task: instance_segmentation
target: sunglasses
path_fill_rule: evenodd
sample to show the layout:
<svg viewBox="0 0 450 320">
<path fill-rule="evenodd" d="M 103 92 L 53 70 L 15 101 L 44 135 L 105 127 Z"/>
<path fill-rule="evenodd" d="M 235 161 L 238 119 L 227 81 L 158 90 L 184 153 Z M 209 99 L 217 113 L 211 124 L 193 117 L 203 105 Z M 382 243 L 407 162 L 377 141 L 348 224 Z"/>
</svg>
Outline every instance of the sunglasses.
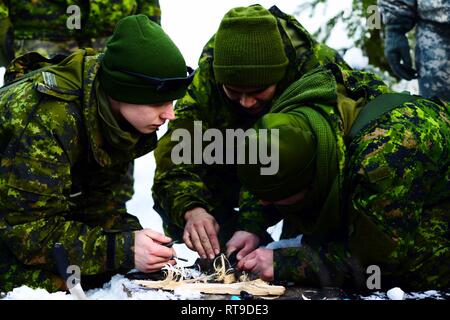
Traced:
<svg viewBox="0 0 450 320">
<path fill-rule="evenodd" d="M 156 91 L 168 92 L 169 91 L 175 91 L 183 87 L 188 87 L 192 81 L 195 74 L 195 69 L 194 71 L 191 67 L 187 67 L 188 77 L 166 78 L 162 78 L 152 77 L 142 74 L 125 70 L 119 70 L 119 71 L 129 75 L 131 75 L 146 81 L 150 85 L 155 87 Z"/>
</svg>

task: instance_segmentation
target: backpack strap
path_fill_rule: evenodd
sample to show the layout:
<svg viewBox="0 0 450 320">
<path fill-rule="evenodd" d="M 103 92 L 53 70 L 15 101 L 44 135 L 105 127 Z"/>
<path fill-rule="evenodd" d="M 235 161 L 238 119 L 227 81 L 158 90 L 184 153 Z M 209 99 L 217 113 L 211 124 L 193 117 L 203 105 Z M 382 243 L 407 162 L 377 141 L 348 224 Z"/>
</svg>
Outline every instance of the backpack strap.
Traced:
<svg viewBox="0 0 450 320">
<path fill-rule="evenodd" d="M 352 126 L 350 131 L 346 137 L 348 144 L 351 143 L 358 134 L 361 131 L 371 123 L 379 118 L 383 115 L 407 102 L 413 102 L 422 97 L 419 96 L 411 95 L 408 93 L 388 93 L 380 95 L 365 105 L 359 114 Z"/>
<path fill-rule="evenodd" d="M 47 58 L 43 56 L 37 52 L 29 52 L 25 54 L 14 59 L 9 65 L 6 70 L 4 77 L 4 88 L 9 86 L 15 84 L 22 82 L 40 72 L 55 64 L 57 64 L 64 60 L 68 56 L 59 54 L 51 58 Z"/>
</svg>

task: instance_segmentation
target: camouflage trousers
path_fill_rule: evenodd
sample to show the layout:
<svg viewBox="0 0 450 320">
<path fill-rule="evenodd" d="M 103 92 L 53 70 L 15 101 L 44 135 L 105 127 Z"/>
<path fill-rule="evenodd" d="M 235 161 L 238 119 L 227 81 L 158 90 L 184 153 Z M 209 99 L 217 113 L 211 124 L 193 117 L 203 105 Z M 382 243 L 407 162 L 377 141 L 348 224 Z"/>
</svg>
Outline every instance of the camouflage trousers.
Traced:
<svg viewBox="0 0 450 320">
<path fill-rule="evenodd" d="M 15 58 L 28 52 L 35 51 L 47 58 L 50 58 L 58 54 L 69 55 L 75 51 L 81 48 L 92 48 L 97 51 L 103 51 L 109 38 L 107 37 L 101 37 L 99 38 L 82 40 L 82 41 L 73 40 L 61 41 L 37 40 L 32 39 L 26 40 L 14 40 L 14 48 Z"/>
<path fill-rule="evenodd" d="M 352 156 L 350 170 L 356 181 L 352 194 L 354 207 L 377 223 L 382 232 L 395 241 L 395 249 L 391 256 L 395 262 L 390 278 L 396 280 L 397 285 L 416 288 L 444 288 L 450 286 L 450 249 L 449 228 L 450 206 L 450 106 L 440 106 L 428 100 L 422 99 L 413 104 L 409 103 L 388 113 L 380 118 L 375 126 L 363 133 L 353 144 Z"/>
<path fill-rule="evenodd" d="M 6 292 L 10 291 L 16 287 L 20 287 L 22 285 L 26 285 L 35 288 L 43 288 L 50 292 L 52 292 L 65 289 L 65 285 L 63 279 L 56 274 L 45 270 L 24 266 L 18 260 L 14 265 L 10 262 L 16 260 L 13 256 L 12 258 L 10 251 L 5 244 L 0 239 L 0 292 Z"/>
<path fill-rule="evenodd" d="M 23 285 L 36 289 L 44 289 L 50 292 L 63 291 L 67 291 L 67 286 L 63 278 L 54 272 L 35 267 L 26 266 L 17 261 L 11 265 L 11 261 L 16 260 L 12 257 L 6 255 L 11 255 L 5 245 L 0 242 L 0 293 L 4 292 L 5 293 L 10 291 Z M 81 284 L 84 290 L 87 290 L 101 287 L 110 280 L 112 276 L 119 273 L 125 274 L 130 270 L 121 269 L 94 275 L 83 275 L 81 278 Z"/>
<path fill-rule="evenodd" d="M 445 27 L 424 22 L 420 22 L 416 28 L 416 64 L 419 76 L 419 90 L 421 95 L 425 97 L 430 98 L 438 96 L 450 102 L 450 23 Z"/>
</svg>

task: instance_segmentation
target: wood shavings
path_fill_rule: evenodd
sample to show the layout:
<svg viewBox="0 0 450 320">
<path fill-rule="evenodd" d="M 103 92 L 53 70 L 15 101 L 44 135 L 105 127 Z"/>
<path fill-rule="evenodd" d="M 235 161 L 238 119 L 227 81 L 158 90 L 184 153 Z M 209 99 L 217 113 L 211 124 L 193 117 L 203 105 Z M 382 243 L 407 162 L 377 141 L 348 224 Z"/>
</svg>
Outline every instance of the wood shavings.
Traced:
<svg viewBox="0 0 450 320">
<path fill-rule="evenodd" d="M 197 272 L 197 274 L 193 274 L 192 269 L 177 266 L 167 265 L 162 269 L 166 272 L 166 278 L 161 281 L 155 281 L 135 280 L 134 282 L 145 287 L 149 288 L 167 290 L 186 290 L 210 294 L 224 294 L 239 295 L 242 290 L 256 296 L 278 296 L 284 294 L 285 290 L 284 286 L 276 286 L 270 285 L 266 282 L 260 279 L 249 281 L 248 277 L 245 273 L 237 280 L 235 276 L 234 271 L 225 255 L 222 254 L 213 261 L 214 272 L 208 275 Z"/>
</svg>

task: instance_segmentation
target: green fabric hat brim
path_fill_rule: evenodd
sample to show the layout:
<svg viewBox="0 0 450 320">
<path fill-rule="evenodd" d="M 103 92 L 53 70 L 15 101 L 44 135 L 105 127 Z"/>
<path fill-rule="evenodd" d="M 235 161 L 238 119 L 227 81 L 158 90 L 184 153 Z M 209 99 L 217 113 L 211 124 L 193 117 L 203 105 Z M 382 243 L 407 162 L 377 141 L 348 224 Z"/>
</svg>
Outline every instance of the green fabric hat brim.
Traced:
<svg viewBox="0 0 450 320">
<path fill-rule="evenodd" d="M 286 72 L 286 66 L 288 65 L 288 61 L 281 64 L 269 66 L 254 65 L 246 66 L 214 66 L 215 77 L 218 83 L 227 85 L 244 86 L 260 86 L 271 85 L 279 82 L 284 76 Z"/>
</svg>

